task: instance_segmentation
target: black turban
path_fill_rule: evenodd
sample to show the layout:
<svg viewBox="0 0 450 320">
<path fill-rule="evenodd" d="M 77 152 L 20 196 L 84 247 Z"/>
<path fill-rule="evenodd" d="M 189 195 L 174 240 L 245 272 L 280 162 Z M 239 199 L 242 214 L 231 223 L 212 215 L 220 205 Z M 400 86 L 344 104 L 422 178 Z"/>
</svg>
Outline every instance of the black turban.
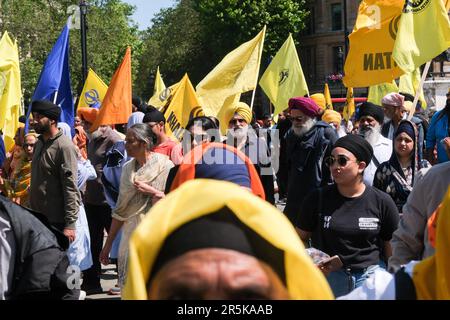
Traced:
<svg viewBox="0 0 450 320">
<path fill-rule="evenodd" d="M 165 123 L 166 121 L 164 114 L 159 111 L 155 109 L 145 114 L 143 119 L 143 123 L 156 122 L 156 123 L 163 122 Z"/>
<path fill-rule="evenodd" d="M 371 145 L 362 137 L 358 135 L 350 134 L 337 140 L 333 148 L 340 147 L 346 149 L 354 155 L 358 161 L 364 161 L 367 165 L 371 162 L 373 155 L 373 149 Z"/>
<path fill-rule="evenodd" d="M 358 121 L 361 117 L 366 116 L 371 116 L 381 124 L 383 124 L 384 118 L 384 113 L 383 108 L 375 104 L 368 102 L 363 102 L 359 109 L 359 112 Z"/>
<path fill-rule="evenodd" d="M 31 109 L 32 107 L 31 111 L 39 114 L 48 118 L 52 120 L 59 121 L 59 119 L 61 112 L 61 108 L 58 106 L 47 100 L 37 100 L 32 102 Z"/>
</svg>

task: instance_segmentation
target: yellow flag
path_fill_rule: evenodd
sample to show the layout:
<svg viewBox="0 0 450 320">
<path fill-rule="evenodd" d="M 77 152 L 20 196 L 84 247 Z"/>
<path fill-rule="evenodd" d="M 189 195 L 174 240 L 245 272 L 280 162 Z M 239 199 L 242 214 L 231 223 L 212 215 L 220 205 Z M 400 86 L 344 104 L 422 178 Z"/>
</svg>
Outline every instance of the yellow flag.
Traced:
<svg viewBox="0 0 450 320">
<path fill-rule="evenodd" d="M 408 93 L 414 96 L 415 96 L 417 90 L 420 84 L 421 78 L 420 68 L 416 68 L 412 73 L 406 73 L 400 77 L 399 86 L 399 92 L 403 92 Z M 419 95 L 419 99 L 421 103 L 422 109 L 426 109 L 427 106 L 423 90 L 421 90 L 421 94 Z"/>
<path fill-rule="evenodd" d="M 404 72 L 395 65 L 392 55 L 397 27 L 404 1 L 405 0 L 365 0 L 361 2 L 354 30 L 349 36 L 350 48 L 344 67 L 345 75 L 343 80 L 346 87 L 365 87 L 391 81 L 399 77 Z"/>
<path fill-rule="evenodd" d="M 326 109 L 328 109 L 333 110 L 333 106 L 331 98 L 331 96 L 328 84 L 329 83 L 325 83 L 324 92 L 325 99 L 326 103 Z"/>
<path fill-rule="evenodd" d="M 226 55 L 220 63 L 198 84 L 196 88 L 199 99 L 202 103 L 203 109 L 206 115 L 218 117 L 219 113 L 224 106 L 225 101 L 231 96 L 252 90 L 256 88 L 266 27 L 264 27 L 256 37 L 240 46 Z"/>
<path fill-rule="evenodd" d="M 21 80 L 17 44 L 13 42 L 6 31 L 5 32 L 0 41 L 0 130 L 2 128 L 5 145 L 5 150 L 10 150 L 14 144 L 14 137 L 19 123 L 18 119 L 24 113 L 21 113 L 21 99 L 22 95 L 21 86 Z"/>
<path fill-rule="evenodd" d="M 422 0 L 418 1 L 407 1 L 400 20 L 397 37 L 394 45 L 393 58 L 399 66 L 405 72 L 412 72 L 423 64 L 431 60 L 450 47 L 450 23 L 447 11 L 442 1 L 430 0 Z"/>
<path fill-rule="evenodd" d="M 288 102 L 290 98 L 300 96 L 309 95 L 308 88 L 291 33 L 271 62 L 261 78 L 259 84 L 274 106 L 274 115 L 277 115 L 288 108 Z"/>
<path fill-rule="evenodd" d="M 176 91 L 180 83 L 175 83 L 175 84 L 162 90 L 157 94 L 151 97 L 148 103 L 149 105 L 154 107 L 158 109 L 159 111 L 163 112 L 165 108 L 170 101 L 173 95 Z"/>
<path fill-rule="evenodd" d="M 185 127 L 190 119 L 199 116 L 205 115 L 198 99 L 195 91 L 189 79 L 187 74 L 186 74 L 179 83 L 176 91 L 174 91 L 172 99 L 165 113 L 166 123 L 166 133 L 170 136 L 180 141 L 183 136 L 183 131 Z"/>
<path fill-rule="evenodd" d="M 398 93 L 399 89 L 396 84 L 395 81 L 393 81 L 389 83 L 384 83 L 372 86 L 369 87 L 368 100 L 368 102 L 374 103 L 375 104 L 381 106 L 381 102 L 383 97 L 388 94 L 394 92 Z"/>
<path fill-rule="evenodd" d="M 353 88 L 351 87 L 349 88 L 347 88 L 347 93 L 346 100 L 343 112 L 343 116 L 346 121 L 348 121 L 354 113 L 355 111 L 355 105 L 353 93 Z"/>
<path fill-rule="evenodd" d="M 149 99 L 148 104 L 159 108 L 163 106 L 160 106 L 161 103 L 159 98 L 161 93 L 164 93 L 166 88 L 165 84 L 162 78 L 159 70 L 159 66 L 158 65 L 155 80 L 153 93 L 153 96 Z"/>
<path fill-rule="evenodd" d="M 94 107 L 99 108 L 106 94 L 108 87 L 96 73 L 91 69 L 89 69 L 88 75 L 85 82 L 78 104 L 77 108 L 86 107 L 90 107 L 90 106 Z"/>
</svg>

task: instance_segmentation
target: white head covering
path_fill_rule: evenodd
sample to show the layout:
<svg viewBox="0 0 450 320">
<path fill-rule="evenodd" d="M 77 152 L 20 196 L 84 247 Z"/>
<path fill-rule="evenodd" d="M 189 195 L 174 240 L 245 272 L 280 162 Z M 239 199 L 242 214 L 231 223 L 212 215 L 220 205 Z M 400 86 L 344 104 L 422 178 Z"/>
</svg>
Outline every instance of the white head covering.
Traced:
<svg viewBox="0 0 450 320">
<path fill-rule="evenodd" d="M 70 126 L 67 123 L 63 122 L 58 122 L 57 125 L 58 128 L 60 128 L 64 135 L 71 139 L 72 139 L 72 135 Z"/>
<path fill-rule="evenodd" d="M 144 113 L 139 111 L 132 113 L 128 120 L 127 127 L 128 128 L 129 128 L 135 124 L 138 123 L 143 123 Z"/>
</svg>

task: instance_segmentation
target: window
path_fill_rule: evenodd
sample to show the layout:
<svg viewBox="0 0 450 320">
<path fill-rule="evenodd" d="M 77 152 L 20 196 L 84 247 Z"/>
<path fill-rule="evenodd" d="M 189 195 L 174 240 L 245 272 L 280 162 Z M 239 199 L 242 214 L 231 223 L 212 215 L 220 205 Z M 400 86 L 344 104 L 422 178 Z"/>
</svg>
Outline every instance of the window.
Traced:
<svg viewBox="0 0 450 320">
<path fill-rule="evenodd" d="M 304 35 L 310 35 L 314 34 L 315 30 L 315 12 L 314 7 L 311 7 L 309 10 L 309 14 L 305 23 Z"/>
<path fill-rule="evenodd" d="M 331 17 L 332 27 L 332 31 L 339 31 L 343 29 L 343 25 L 342 16 L 343 12 L 341 3 L 336 3 L 331 5 Z"/>
<path fill-rule="evenodd" d="M 344 51 L 342 46 L 337 46 L 332 48 L 333 52 L 333 69 L 334 73 L 343 73 L 344 57 Z"/>
<path fill-rule="evenodd" d="M 307 83 L 311 83 L 315 82 L 316 78 L 316 63 L 315 58 L 316 56 L 315 51 L 315 47 L 307 46 L 309 47 L 302 47 L 299 52 L 300 52 L 300 58 L 303 72 Z"/>
</svg>

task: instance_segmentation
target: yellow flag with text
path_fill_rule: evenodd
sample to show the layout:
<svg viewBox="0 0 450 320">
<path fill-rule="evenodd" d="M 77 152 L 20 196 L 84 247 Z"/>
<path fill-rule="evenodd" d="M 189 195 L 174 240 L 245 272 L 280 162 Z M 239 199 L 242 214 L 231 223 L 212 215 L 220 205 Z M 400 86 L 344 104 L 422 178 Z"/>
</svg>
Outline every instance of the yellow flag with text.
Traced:
<svg viewBox="0 0 450 320">
<path fill-rule="evenodd" d="M 394 92 L 398 93 L 399 89 L 395 81 L 393 81 L 389 83 L 384 83 L 372 86 L 369 87 L 368 97 L 367 101 L 375 104 L 381 106 L 381 102 L 383 97 L 390 93 Z"/>
<path fill-rule="evenodd" d="M 309 95 L 308 87 L 306 82 L 294 42 L 291 34 L 289 36 L 277 53 L 260 79 L 259 84 L 274 106 L 274 115 L 277 115 L 288 108 L 288 102 L 290 98 L 300 96 Z"/>
<path fill-rule="evenodd" d="M 329 88 L 328 83 L 325 83 L 324 92 L 326 106 L 326 110 L 327 109 L 333 110 L 333 106 L 330 92 Z"/>
<path fill-rule="evenodd" d="M 196 94 L 187 74 L 186 74 L 179 83 L 177 89 L 174 91 L 172 99 L 165 113 L 166 123 L 166 133 L 170 136 L 180 141 L 182 138 L 184 129 L 190 119 L 196 117 L 205 115 Z"/>
<path fill-rule="evenodd" d="M 343 112 L 343 118 L 347 121 L 349 120 L 354 113 L 355 111 L 355 105 L 353 92 L 353 88 L 351 87 L 349 88 L 347 88 L 347 93 L 346 100 Z"/>
<path fill-rule="evenodd" d="M 414 96 L 415 96 L 416 92 L 420 85 L 421 77 L 420 68 L 416 68 L 412 73 L 406 73 L 400 77 L 399 84 L 399 92 L 403 92 L 408 93 Z M 427 106 L 423 91 L 422 89 L 419 98 L 420 102 L 423 109 L 426 109 Z"/>
<path fill-rule="evenodd" d="M 197 94 L 202 104 L 205 115 L 217 117 L 222 108 L 226 108 L 230 105 L 225 105 L 225 101 L 230 97 L 252 90 L 256 88 L 266 28 L 265 26 L 255 38 L 241 45 L 237 48 L 226 55 L 223 59 L 196 87 Z"/>
<path fill-rule="evenodd" d="M 354 29 L 349 38 L 350 49 L 344 66 L 345 76 L 343 80 L 346 87 L 366 87 L 382 83 L 389 82 L 399 77 L 403 72 L 395 63 L 393 59 L 392 54 L 397 33 L 397 28 L 404 2 L 404 0 L 363 0 L 360 4 L 357 18 Z"/>
<path fill-rule="evenodd" d="M 94 107 L 99 108 L 106 94 L 108 87 L 98 75 L 91 69 L 89 69 L 88 75 L 85 82 L 78 104 L 77 108 L 86 107 Z"/>
<path fill-rule="evenodd" d="M 448 16 L 448 12 L 442 1 L 434 0 L 423 0 L 419 1 L 407 1 L 400 20 L 397 37 L 395 43 L 393 53 L 393 58 L 401 69 L 405 72 L 412 72 L 423 64 L 431 60 L 450 47 L 450 22 Z"/>
<path fill-rule="evenodd" d="M 0 129 L 2 129 L 5 146 L 5 150 L 10 150 L 14 144 L 14 137 L 18 128 L 19 118 L 22 114 L 21 101 L 22 94 L 21 87 L 21 79 L 19 63 L 19 58 L 17 44 L 12 41 L 7 31 L 5 31 L 0 41 Z"/>
</svg>

